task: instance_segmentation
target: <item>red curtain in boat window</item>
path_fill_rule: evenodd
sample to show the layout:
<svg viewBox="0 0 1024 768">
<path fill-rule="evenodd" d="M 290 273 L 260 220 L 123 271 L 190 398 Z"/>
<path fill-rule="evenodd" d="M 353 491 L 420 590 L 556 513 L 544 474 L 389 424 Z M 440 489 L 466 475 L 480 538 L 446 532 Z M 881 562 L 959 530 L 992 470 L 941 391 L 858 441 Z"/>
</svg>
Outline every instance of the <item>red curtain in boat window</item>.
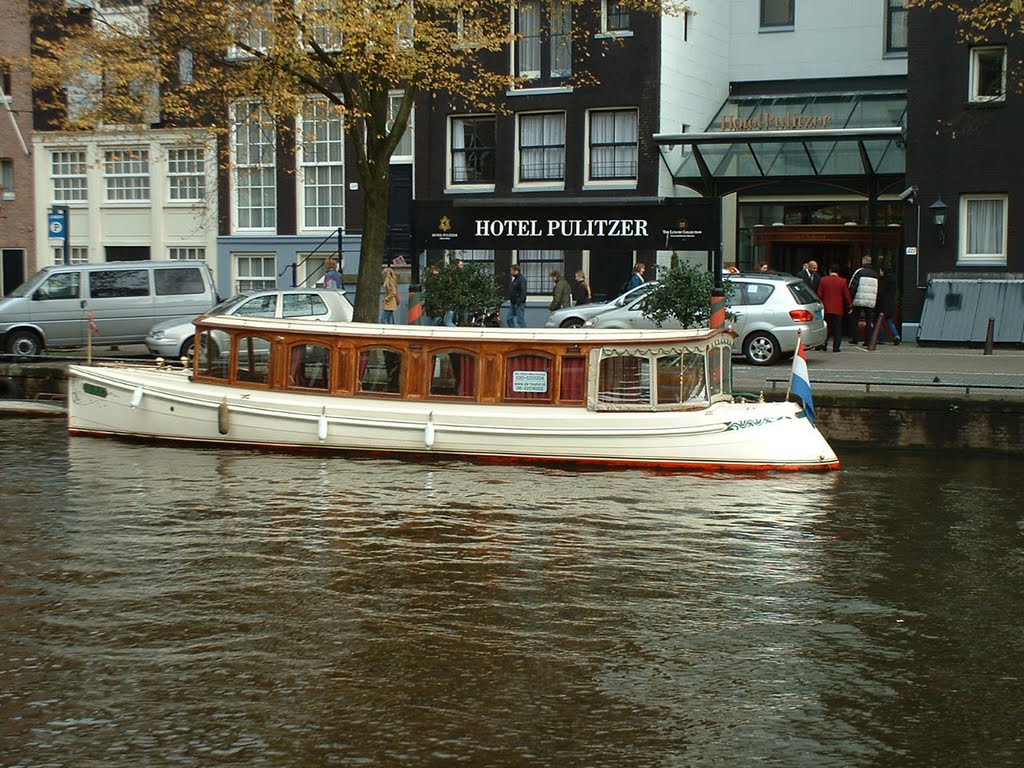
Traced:
<svg viewBox="0 0 1024 768">
<path fill-rule="evenodd" d="M 563 356 L 561 362 L 560 400 L 565 401 L 582 401 L 585 397 L 585 390 L 586 386 L 585 377 L 586 369 L 585 358 L 581 356 Z"/>
<path fill-rule="evenodd" d="M 525 353 L 506 357 L 505 390 L 505 400 L 552 400 L 551 380 L 552 361 L 550 357 L 538 354 Z M 518 376 L 518 372 L 528 374 Z"/>
<path fill-rule="evenodd" d="M 475 397 L 476 391 L 476 359 L 473 355 L 461 352 L 450 351 L 436 353 L 432 358 L 431 369 L 430 394 L 437 396 Z"/>
<path fill-rule="evenodd" d="M 459 375 L 456 394 L 461 397 L 474 397 L 476 390 L 476 360 L 474 356 L 461 353 L 452 353 L 453 362 L 458 366 Z"/>
</svg>

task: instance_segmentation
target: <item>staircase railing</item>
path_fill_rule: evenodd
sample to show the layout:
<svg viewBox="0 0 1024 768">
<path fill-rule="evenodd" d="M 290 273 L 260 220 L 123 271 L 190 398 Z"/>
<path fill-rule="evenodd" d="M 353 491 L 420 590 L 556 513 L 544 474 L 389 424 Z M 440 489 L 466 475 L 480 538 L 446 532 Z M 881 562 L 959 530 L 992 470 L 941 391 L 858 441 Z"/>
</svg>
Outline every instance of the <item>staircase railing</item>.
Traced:
<svg viewBox="0 0 1024 768">
<path fill-rule="evenodd" d="M 306 272 L 301 287 L 306 287 L 317 284 L 323 276 L 324 270 L 324 263 L 327 257 L 326 244 L 336 242 L 336 251 L 330 253 L 330 257 L 337 260 L 340 268 L 343 258 L 343 232 L 340 227 L 333 232 L 329 234 L 310 252 L 306 254 L 299 260 L 288 265 L 277 276 L 283 276 L 287 271 L 291 270 L 291 287 L 300 287 L 297 276 L 300 267 L 304 267 L 311 259 L 315 261 L 319 253 L 321 258 L 312 272 Z"/>
</svg>

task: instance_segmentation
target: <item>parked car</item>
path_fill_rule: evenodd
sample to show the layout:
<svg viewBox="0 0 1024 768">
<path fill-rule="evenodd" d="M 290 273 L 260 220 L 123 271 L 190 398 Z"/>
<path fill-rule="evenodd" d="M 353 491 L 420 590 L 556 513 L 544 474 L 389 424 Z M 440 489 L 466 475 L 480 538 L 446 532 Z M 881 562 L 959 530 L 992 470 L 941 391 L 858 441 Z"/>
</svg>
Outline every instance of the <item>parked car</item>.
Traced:
<svg viewBox="0 0 1024 768">
<path fill-rule="evenodd" d="M 335 289 L 314 288 L 270 290 L 236 295 L 212 308 L 206 315 L 234 315 L 258 317 L 294 318 L 300 317 L 328 321 L 352 321 L 353 308 L 343 292 Z M 151 354 L 163 357 L 188 357 L 193 355 L 196 314 L 172 319 L 154 325 L 144 341 Z"/>
<path fill-rule="evenodd" d="M 659 284 L 655 282 L 647 282 L 627 291 L 611 301 L 576 305 L 551 312 L 545 327 L 560 327 L 565 328 L 582 327 L 588 319 L 612 309 L 620 308 L 653 290 Z"/>
<path fill-rule="evenodd" d="M 95 342 L 108 345 L 141 343 L 154 324 L 190 313 L 195 316 L 210 309 L 219 301 L 208 265 L 202 261 L 139 261 L 47 266 L 0 301 L 0 344 L 10 353 L 21 356 L 33 356 L 50 347 L 78 347 L 87 344 L 90 331 L 99 333 Z"/>
<path fill-rule="evenodd" d="M 730 274 L 724 282 L 732 288 L 727 309 L 737 336 L 733 343 L 734 353 L 741 354 L 753 365 L 770 365 L 795 352 L 798 332 L 806 347 L 814 348 L 824 343 L 827 334 L 822 305 L 815 294 L 800 279 L 788 274 L 760 273 L 756 274 Z M 588 327 L 607 328 L 656 328 L 655 322 L 643 313 L 646 295 L 620 307 L 592 317 L 584 324 Z M 663 327 L 671 327 L 674 323 L 668 322 Z"/>
</svg>

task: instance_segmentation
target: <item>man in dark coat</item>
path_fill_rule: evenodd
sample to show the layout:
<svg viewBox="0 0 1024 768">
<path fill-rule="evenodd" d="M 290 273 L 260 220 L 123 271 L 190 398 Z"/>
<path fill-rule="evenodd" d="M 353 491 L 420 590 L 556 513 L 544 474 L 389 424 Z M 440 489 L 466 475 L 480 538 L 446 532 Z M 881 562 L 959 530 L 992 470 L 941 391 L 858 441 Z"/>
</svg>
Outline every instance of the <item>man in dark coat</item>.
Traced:
<svg viewBox="0 0 1024 768">
<path fill-rule="evenodd" d="M 525 279 L 521 273 L 519 265 L 511 265 L 511 272 L 512 277 L 509 289 L 510 306 L 506 320 L 507 326 L 525 328 L 525 306 L 527 295 Z"/>
<path fill-rule="evenodd" d="M 817 262 L 812 260 L 808 262 L 798 275 L 805 284 L 817 295 L 819 286 L 822 278 L 818 270 L 818 266 Z"/>
</svg>

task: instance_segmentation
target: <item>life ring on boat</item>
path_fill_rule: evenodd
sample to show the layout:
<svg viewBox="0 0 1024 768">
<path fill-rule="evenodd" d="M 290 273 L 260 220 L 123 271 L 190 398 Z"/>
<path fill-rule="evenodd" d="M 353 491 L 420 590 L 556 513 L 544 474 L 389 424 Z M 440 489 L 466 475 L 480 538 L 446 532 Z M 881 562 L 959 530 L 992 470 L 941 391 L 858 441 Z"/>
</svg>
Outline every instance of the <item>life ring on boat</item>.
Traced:
<svg viewBox="0 0 1024 768">
<path fill-rule="evenodd" d="M 18 380 L 10 376 L 0 379 L 0 399 L 22 399 L 22 389 Z"/>
</svg>

